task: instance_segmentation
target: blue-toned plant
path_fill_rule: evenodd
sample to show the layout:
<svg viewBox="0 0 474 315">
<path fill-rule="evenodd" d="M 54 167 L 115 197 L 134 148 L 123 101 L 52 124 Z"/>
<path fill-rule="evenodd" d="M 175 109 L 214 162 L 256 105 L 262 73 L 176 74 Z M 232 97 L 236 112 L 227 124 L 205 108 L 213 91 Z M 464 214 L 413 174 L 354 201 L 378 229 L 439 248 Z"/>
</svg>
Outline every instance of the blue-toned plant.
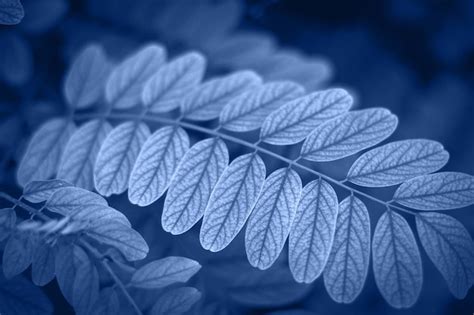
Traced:
<svg viewBox="0 0 474 315">
<path fill-rule="evenodd" d="M 20 164 L 17 177 L 20 185 L 53 178 L 108 196 L 127 192 L 130 202 L 141 207 L 151 205 L 166 193 L 162 215 L 162 229 L 176 235 L 185 233 L 201 219 L 200 244 L 214 253 L 227 247 L 248 222 L 245 231 L 246 254 L 251 265 L 264 271 L 276 261 L 289 237 L 289 267 L 296 282 L 310 283 L 322 275 L 329 295 L 339 303 L 351 303 L 360 294 L 366 279 L 371 255 L 376 283 L 384 299 L 395 308 L 407 308 L 415 303 L 421 291 L 423 276 L 420 254 L 413 232 L 404 216 L 413 216 L 422 246 L 445 279 L 453 295 L 458 298 L 464 298 L 474 281 L 474 244 L 467 230 L 455 218 L 435 211 L 465 207 L 474 203 L 474 177 L 456 172 L 436 172 L 447 163 L 450 156 L 439 142 L 422 139 L 402 140 L 377 146 L 394 132 L 398 123 L 397 117 L 386 109 L 378 108 L 351 111 L 352 97 L 345 89 L 334 88 L 307 93 L 301 85 L 288 81 L 264 82 L 258 74 L 248 69 L 203 81 L 206 61 L 198 52 L 185 53 L 167 62 L 166 51 L 161 45 L 149 44 L 117 65 L 112 65 L 99 45 L 90 45 L 82 51 L 73 64 L 65 80 L 64 95 L 70 109 L 70 116 L 49 120 L 35 133 Z M 362 152 L 342 178 L 335 178 L 314 163 L 339 160 Z M 371 221 L 365 201 L 381 205 L 385 211 L 378 221 L 371 240 Z M 399 185 L 391 200 L 381 199 L 365 189 Z M 287 165 L 267 173 L 267 166 L 261 156 Z M 297 156 L 284 155 L 282 148 L 300 149 Z M 234 155 L 230 158 L 230 145 L 241 148 Z M 202 136 L 190 139 L 187 130 Z M 117 247 L 117 242 L 107 242 L 108 246 Z M 78 188 L 62 188 L 53 195 L 65 190 Z M 78 128 L 75 123 L 86 120 Z M 120 122 L 113 127 L 109 121 Z M 341 191 L 339 199 L 334 188 Z M 99 230 L 107 232 L 105 225 Z"/>
</svg>

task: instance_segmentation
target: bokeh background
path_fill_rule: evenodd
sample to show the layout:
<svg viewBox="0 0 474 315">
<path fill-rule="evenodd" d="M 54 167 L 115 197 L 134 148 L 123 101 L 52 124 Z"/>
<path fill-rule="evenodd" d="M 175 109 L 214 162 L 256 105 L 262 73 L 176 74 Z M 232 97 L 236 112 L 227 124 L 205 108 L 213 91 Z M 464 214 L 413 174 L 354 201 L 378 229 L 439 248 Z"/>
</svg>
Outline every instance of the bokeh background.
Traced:
<svg viewBox="0 0 474 315">
<path fill-rule="evenodd" d="M 415 138 L 428 138 L 441 141 L 452 155 L 446 169 L 474 174 L 474 0 L 361 0 L 357 1 L 275 0 L 172 0 L 22 0 L 26 16 L 17 26 L 0 26 L 0 189 L 19 194 L 14 175 L 17 162 L 32 131 L 48 118 L 65 113 L 62 95 L 62 81 L 71 59 L 86 43 L 93 41 L 102 43 L 111 57 L 118 60 L 145 42 L 156 41 L 164 43 L 172 55 L 191 49 L 201 50 L 208 56 L 212 75 L 236 69 L 249 68 L 257 70 L 268 80 L 291 79 L 303 84 L 310 90 L 331 86 L 341 86 L 351 90 L 360 108 L 379 106 L 388 108 L 400 117 L 400 125 L 392 139 Z M 205 305 L 194 312 L 210 312 L 211 308 L 222 310 L 222 314 L 261 314 L 283 309 L 300 308 L 319 314 L 472 314 L 474 310 L 474 294 L 472 290 L 464 300 L 458 301 L 451 296 L 442 277 L 423 253 L 425 278 L 421 298 L 411 310 L 398 311 L 390 308 L 378 293 L 371 271 L 363 292 L 352 305 L 338 305 L 329 298 L 320 279 L 296 298 L 283 305 L 256 306 L 256 302 L 248 299 L 243 303 L 231 301 L 221 288 L 222 278 L 211 276 L 215 270 L 227 277 L 236 271 L 220 266 L 216 261 L 224 261 L 244 248 L 230 249 L 220 256 L 211 257 L 199 249 L 194 236 L 172 237 L 162 232 L 156 208 L 137 211 L 120 195 L 112 200 L 115 206 L 126 213 L 153 246 L 151 254 L 157 257 L 171 253 L 196 257 L 209 262 L 209 271 L 204 267 L 200 280 L 206 293 Z M 474 230 L 473 207 L 449 212 L 465 224 L 472 236 Z M 57 306 L 57 314 L 67 314 L 71 311 L 58 293 L 55 284 L 49 284 L 47 290 Z M 337 174 L 338 165 L 328 165 L 328 169 Z"/>
</svg>

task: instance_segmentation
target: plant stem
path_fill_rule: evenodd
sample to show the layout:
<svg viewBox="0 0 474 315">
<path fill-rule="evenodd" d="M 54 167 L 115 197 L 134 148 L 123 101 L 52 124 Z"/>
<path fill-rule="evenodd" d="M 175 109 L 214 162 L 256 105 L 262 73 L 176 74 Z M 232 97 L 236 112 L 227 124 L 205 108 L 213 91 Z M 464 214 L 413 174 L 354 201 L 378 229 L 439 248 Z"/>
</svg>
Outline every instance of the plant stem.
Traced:
<svg viewBox="0 0 474 315">
<path fill-rule="evenodd" d="M 32 214 L 39 217 L 43 220 L 46 221 L 50 220 L 50 218 L 33 207 L 3 192 L 0 192 L 0 198 L 2 198 L 10 202 L 16 206 L 18 206 L 22 208 Z"/>
<path fill-rule="evenodd" d="M 350 192 L 366 198 L 382 205 L 385 207 L 389 207 L 412 215 L 416 215 L 416 212 L 391 204 L 388 202 L 370 195 L 355 188 L 348 186 L 344 181 L 340 181 L 318 171 L 312 169 L 300 163 L 299 160 L 292 160 L 257 145 L 261 142 L 253 143 L 249 142 L 233 136 L 221 133 L 216 129 L 211 129 L 203 127 L 190 123 L 179 120 L 179 121 L 172 119 L 154 116 L 146 116 L 141 119 L 148 121 L 170 125 L 177 124 L 184 128 L 193 130 L 230 141 L 244 146 L 284 162 L 288 164 L 322 178 L 333 184 Z M 105 118 L 114 119 L 136 119 L 138 116 L 132 113 L 111 113 Z M 97 114 L 91 113 L 93 114 L 86 114 L 76 115 L 75 118 L 80 120 L 85 119 L 99 118 Z"/>
</svg>

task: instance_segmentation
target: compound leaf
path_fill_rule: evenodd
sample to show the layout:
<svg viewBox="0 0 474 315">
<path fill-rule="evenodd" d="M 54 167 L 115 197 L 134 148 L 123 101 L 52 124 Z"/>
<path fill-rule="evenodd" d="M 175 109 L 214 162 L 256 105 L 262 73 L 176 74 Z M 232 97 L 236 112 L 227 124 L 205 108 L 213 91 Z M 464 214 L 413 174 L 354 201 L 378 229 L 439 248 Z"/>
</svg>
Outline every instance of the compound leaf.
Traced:
<svg viewBox="0 0 474 315">
<path fill-rule="evenodd" d="M 176 171 L 171 183 L 166 197 L 161 221 L 164 230 L 175 235 L 183 233 L 187 231 L 202 218 L 212 191 L 218 180 L 227 166 L 229 159 L 226 144 L 218 138 L 212 138 L 203 140 L 193 145 L 190 149 L 184 156 Z"/>
<path fill-rule="evenodd" d="M 59 189 L 72 186 L 71 184 L 65 181 L 57 179 L 51 179 L 53 180 L 35 181 L 30 182 L 23 188 L 23 198 L 31 202 L 35 203 L 39 203 L 48 200 L 51 196 L 55 192 Z"/>
<path fill-rule="evenodd" d="M 226 247 L 235 237 L 243 227 L 256 201 L 259 194 L 265 178 L 265 166 L 261 158 L 255 152 L 237 157 L 224 171 L 211 194 L 209 202 L 205 211 L 200 233 L 200 240 L 202 247 L 213 252 L 219 251 Z"/>
<path fill-rule="evenodd" d="M 165 61 L 166 55 L 164 48 L 158 45 L 151 44 L 146 46 L 125 60 L 113 69 L 107 81 L 105 88 L 105 94 L 107 102 L 117 109 L 126 109 L 140 104 L 142 90 L 145 84 L 151 76 L 155 74 Z"/>
<path fill-rule="evenodd" d="M 289 81 L 283 81 L 281 82 L 275 82 L 267 83 L 257 88 L 243 93 L 231 100 L 223 109 L 220 115 L 220 124 L 225 128 L 232 131 L 241 132 L 249 131 L 260 127 L 264 119 L 273 111 L 277 109 L 283 104 L 303 95 L 304 93 L 304 88 L 297 84 Z"/>
<path fill-rule="evenodd" d="M 178 107 L 183 96 L 190 91 L 201 82 L 205 71 L 206 62 L 204 56 L 196 52 L 190 52 L 174 60 L 160 68 L 146 83 L 141 94 L 142 102 L 152 113 L 159 113 L 169 111 Z"/>
<path fill-rule="evenodd" d="M 140 206 L 145 206 L 149 205 L 158 199 L 165 192 L 169 185 L 173 175 L 181 159 L 189 147 L 189 139 L 187 133 L 181 128 L 174 126 L 169 126 L 160 129 L 153 133 L 144 143 L 131 173 L 129 183 L 128 197 L 131 202 Z"/>
<path fill-rule="evenodd" d="M 289 266 L 295 280 L 301 283 L 310 283 L 320 276 L 324 269 L 330 253 L 334 237 L 338 208 L 338 201 L 337 196 L 334 190 L 328 183 L 321 179 L 318 179 L 307 184 L 303 189 L 302 196 L 298 206 L 295 220 L 289 238 Z"/>
<path fill-rule="evenodd" d="M 470 175 L 456 172 L 441 172 L 417 177 L 402 184 L 396 191 L 394 195 L 393 200 L 405 206 L 419 210 L 446 210 L 460 208 L 468 206 L 474 203 L 474 177 Z"/>
<path fill-rule="evenodd" d="M 376 282 L 378 288 L 384 298 L 392 307 L 399 308 L 409 308 L 416 302 L 420 294 L 423 280 L 422 265 L 421 259 L 414 235 L 405 219 L 401 215 L 389 210 L 383 214 L 379 220 L 375 229 L 372 244 L 373 269 Z"/>
<path fill-rule="evenodd" d="M 179 288 L 175 288 L 165 292 L 164 294 L 159 297 L 156 303 L 151 310 L 150 315 L 178 315 L 183 314 L 190 310 L 196 302 L 200 299 L 202 294 L 195 288 L 191 287 L 181 287 Z"/>
<path fill-rule="evenodd" d="M 327 291 L 333 300 L 339 303 L 351 303 L 360 293 L 366 280 L 369 263 L 370 251 L 370 220 L 366 206 L 357 198 L 351 195 L 342 201 L 339 206 L 339 212 L 336 224 L 336 230 L 331 251 L 324 273 L 324 283 Z"/>
<path fill-rule="evenodd" d="M 91 190 L 94 188 L 93 170 L 97 155 L 104 140 L 112 128 L 110 124 L 104 120 L 95 119 L 90 121 L 83 125 L 73 134 L 65 148 L 58 174 L 58 178 L 66 181 L 76 186 Z"/>
<path fill-rule="evenodd" d="M 353 164 L 348 173 L 347 180 L 360 186 L 373 187 L 382 187 L 395 185 L 417 176 L 427 174 L 438 170 L 446 164 L 449 158 L 448 152 L 444 150 L 443 146 L 438 142 L 424 139 L 412 139 L 393 142 L 368 151 L 358 158 Z"/>
<path fill-rule="evenodd" d="M 63 152 L 69 139 L 73 133 L 75 128 L 73 123 L 65 119 L 52 119 L 43 124 L 34 134 L 22 159 L 18 168 L 17 178 L 19 185 L 24 186 L 31 181 L 40 180 L 45 180 L 50 178 L 56 174 Z"/>
<path fill-rule="evenodd" d="M 284 145 L 297 143 L 303 140 L 315 127 L 329 119 L 334 118 L 348 111 L 352 104 L 352 98 L 344 89 L 330 89 L 325 91 L 315 92 L 296 99 L 287 103 L 271 113 L 264 121 L 261 129 L 260 138 L 267 143 L 278 145 Z"/>
<path fill-rule="evenodd" d="M 301 180 L 298 174 L 290 168 L 275 170 L 265 181 L 263 188 L 248 221 L 245 237 L 245 244 L 247 256 L 251 265 L 262 270 L 267 269 L 273 264 L 278 257 L 286 241 L 296 215 L 296 210 L 301 193 Z"/>
<path fill-rule="evenodd" d="M 428 212 L 416 215 L 416 224 L 420 240 L 426 252 L 431 260 L 447 282 L 449 289 L 454 296 L 459 299 L 463 299 L 472 285 L 474 280 L 474 243 L 469 233 L 461 223 L 452 217 L 444 214 Z"/>
<path fill-rule="evenodd" d="M 141 148 L 143 144 L 150 135 L 149 127 L 146 124 L 138 122 L 125 122 L 113 129 L 107 136 L 103 142 L 99 152 L 97 156 L 94 168 L 94 177 L 95 187 L 101 195 L 106 196 L 123 193 L 127 188 L 130 175 L 133 166 L 139 154 Z"/>
</svg>

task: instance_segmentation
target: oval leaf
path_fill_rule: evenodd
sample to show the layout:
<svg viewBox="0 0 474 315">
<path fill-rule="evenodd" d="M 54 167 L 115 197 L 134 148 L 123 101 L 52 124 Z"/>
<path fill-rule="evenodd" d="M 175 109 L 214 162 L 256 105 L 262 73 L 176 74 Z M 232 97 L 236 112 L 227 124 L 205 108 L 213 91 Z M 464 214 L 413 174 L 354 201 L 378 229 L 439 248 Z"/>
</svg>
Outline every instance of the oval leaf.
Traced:
<svg viewBox="0 0 474 315">
<path fill-rule="evenodd" d="M 39 203 L 45 201 L 51 197 L 51 195 L 59 189 L 72 186 L 71 184 L 62 180 L 56 179 L 51 179 L 53 180 L 37 181 L 30 182 L 23 188 L 23 198 L 31 202 L 35 203 Z"/>
<path fill-rule="evenodd" d="M 374 146 L 388 137 L 395 131 L 399 119 L 388 110 L 381 108 L 373 108 L 359 111 L 354 111 L 342 116 L 329 121 L 320 125 L 313 130 L 304 142 L 301 152 L 301 156 L 307 160 L 316 161 L 331 161 L 343 158 L 352 155 L 365 149 Z"/>
<path fill-rule="evenodd" d="M 474 204 L 474 177 L 470 175 L 456 172 L 442 172 L 418 177 L 402 184 L 397 190 L 394 195 L 393 200 L 405 206 L 419 210 L 446 210 L 460 208 Z"/>
<path fill-rule="evenodd" d="M 41 286 L 45 285 L 55 278 L 55 261 L 56 257 L 55 253 L 55 249 L 45 242 L 41 242 L 39 246 L 37 246 L 34 252 L 32 259 L 32 280 L 36 285 Z"/>
<path fill-rule="evenodd" d="M 156 45 L 147 45 L 136 53 L 129 57 L 113 69 L 107 81 L 105 89 L 105 94 L 107 102 L 117 109 L 126 109 L 138 105 L 140 101 L 142 89 L 150 77 L 155 74 L 165 61 L 166 57 L 166 53 L 163 47 Z"/>
<path fill-rule="evenodd" d="M 224 171 L 211 194 L 209 202 L 205 211 L 200 233 L 200 240 L 202 247 L 213 252 L 219 251 L 226 247 L 235 237 L 243 227 L 256 201 L 259 194 L 265 178 L 265 166 L 261 158 L 255 152 L 237 157 Z"/>
<path fill-rule="evenodd" d="M 3 271 L 6 278 L 9 279 L 21 273 L 28 268 L 31 263 L 34 247 L 33 239 L 28 234 L 24 233 L 14 233 L 8 240 L 5 246 L 3 253 Z"/>
<path fill-rule="evenodd" d="M 229 160 L 227 147 L 223 141 L 218 138 L 214 138 L 201 141 L 195 144 L 184 156 L 173 178 L 165 200 L 164 208 L 161 221 L 164 230 L 175 235 L 184 233 L 197 223 L 203 216 L 212 191 L 227 165 Z"/>
<path fill-rule="evenodd" d="M 97 157 L 94 168 L 94 179 L 95 187 L 100 194 L 107 197 L 113 194 L 119 194 L 124 192 L 127 188 L 130 175 L 134 164 L 139 154 L 141 148 L 143 144 L 150 135 L 149 127 L 146 124 L 138 122 L 125 122 L 113 129 L 104 140 Z"/>
<path fill-rule="evenodd" d="M 6 208 L 4 209 L 0 209 L 0 242 L 7 238 L 14 229 L 15 228 L 16 220 L 16 214 L 13 208 Z"/>
<path fill-rule="evenodd" d="M 333 188 L 326 182 L 321 179 L 309 183 L 304 187 L 298 207 L 295 221 L 289 237 L 289 266 L 295 280 L 301 283 L 310 283 L 320 276 L 324 269 L 330 253 L 334 237 L 338 208 L 338 201 L 337 196 Z"/>
<path fill-rule="evenodd" d="M 76 186 L 89 190 L 94 189 L 93 170 L 95 161 L 103 141 L 112 128 L 109 123 L 103 120 L 92 120 L 83 125 L 73 134 L 65 148 L 58 174 L 58 178 L 66 181 Z"/>
<path fill-rule="evenodd" d="M 201 266 L 198 262 L 184 257 L 178 257 L 170 256 L 159 260 L 151 262 L 140 268 L 134 273 L 130 282 L 130 285 L 138 288 L 151 289 L 156 289 L 165 287 L 175 283 L 186 283 L 192 276 L 198 272 Z"/>
<path fill-rule="evenodd" d="M 280 145 L 293 144 L 301 141 L 317 126 L 325 121 L 343 114 L 349 110 L 352 104 L 352 98 L 344 89 L 330 89 L 325 91 L 315 92 L 289 102 L 270 114 L 264 121 L 262 127 L 260 135 L 261 140 L 271 144 Z"/>
<path fill-rule="evenodd" d="M 303 95 L 304 91 L 303 87 L 295 83 L 288 81 L 281 82 L 273 82 L 265 84 L 262 86 L 243 93 L 231 100 L 223 109 L 220 115 L 220 122 L 221 126 L 231 131 L 242 132 L 248 131 L 259 128 L 266 117 L 273 111 L 277 109 L 283 104 Z"/>
<path fill-rule="evenodd" d="M 52 119 L 43 124 L 35 133 L 31 139 L 25 154 L 22 159 L 18 168 L 17 178 L 19 185 L 24 186 L 31 181 L 48 179 L 52 177 L 56 174 L 63 152 L 69 139 L 75 130 L 74 124 L 65 119 Z"/>
<path fill-rule="evenodd" d="M 100 45 L 90 45 L 83 49 L 74 61 L 66 77 L 64 88 L 65 97 L 70 106 L 79 109 L 86 108 L 98 101 L 102 95 L 106 80 L 112 67 L 110 62 L 108 61 L 104 51 Z"/>
<path fill-rule="evenodd" d="M 184 117 L 195 120 L 210 120 L 218 117 L 221 110 L 229 101 L 245 91 L 252 89 L 261 84 L 262 79 L 255 73 L 251 71 L 241 71 L 219 78 L 213 79 L 202 84 L 186 95 L 181 104 L 181 109 Z"/>
<path fill-rule="evenodd" d="M 0 0 L 0 24 L 9 25 L 14 25 L 20 23 L 24 16 L 24 10 L 22 5 L 19 0 Z"/>
<path fill-rule="evenodd" d="M 358 158 L 353 164 L 348 173 L 347 180 L 360 186 L 373 187 L 383 187 L 395 185 L 417 176 L 427 174 L 438 170 L 446 164 L 449 158 L 448 152 L 444 150 L 443 146 L 439 143 L 435 141 L 420 139 L 413 139 L 393 142 L 368 151 Z"/>
<path fill-rule="evenodd" d="M 339 206 L 339 212 L 336 224 L 336 231 L 331 252 L 324 273 L 324 282 L 326 289 L 333 300 L 339 303 L 350 303 L 355 300 L 361 291 L 366 280 L 369 263 L 370 249 L 370 219 L 365 205 L 357 198 L 351 195 L 342 201 Z"/>
<path fill-rule="evenodd" d="M 201 297 L 201 293 L 197 289 L 190 287 L 183 287 L 179 288 L 175 288 L 166 292 L 158 298 L 156 303 L 151 310 L 150 315 L 178 315 L 183 314 L 190 310 L 193 306 Z"/>
<path fill-rule="evenodd" d="M 128 197 L 131 203 L 141 206 L 145 206 L 149 205 L 161 197 L 168 187 L 179 162 L 188 149 L 189 145 L 189 139 L 186 132 L 182 128 L 169 126 L 160 129 L 153 133 L 145 142 L 138 156 L 130 177 L 129 184 Z"/>
<path fill-rule="evenodd" d="M 153 113 L 159 113 L 169 111 L 178 107 L 183 96 L 190 91 L 201 82 L 205 71 L 206 62 L 204 56 L 196 52 L 190 52 L 174 60 L 160 68 L 146 83 L 142 92 L 141 96 L 143 104 Z"/>
<path fill-rule="evenodd" d="M 416 302 L 420 294 L 423 280 L 422 264 L 420 254 L 413 233 L 405 219 L 400 215 L 392 211 L 387 211 L 380 218 L 375 229 L 373 238 L 372 247 L 373 266 L 376 283 L 379 290 L 384 298 L 392 307 L 399 308 L 409 308 Z"/>
<path fill-rule="evenodd" d="M 416 216 L 416 224 L 420 240 L 426 252 L 431 260 L 447 282 L 449 289 L 454 296 L 459 299 L 464 299 L 474 280 L 474 243 L 469 233 L 463 225 L 453 217 L 439 213 L 421 213 Z"/>
<path fill-rule="evenodd" d="M 290 168 L 285 168 L 276 171 L 269 175 L 265 182 L 248 222 L 245 237 L 245 246 L 248 259 L 252 266 L 256 267 L 262 270 L 267 269 L 273 264 L 278 257 L 286 241 L 296 215 L 296 210 L 301 193 L 301 180 L 298 174 Z"/>
</svg>

